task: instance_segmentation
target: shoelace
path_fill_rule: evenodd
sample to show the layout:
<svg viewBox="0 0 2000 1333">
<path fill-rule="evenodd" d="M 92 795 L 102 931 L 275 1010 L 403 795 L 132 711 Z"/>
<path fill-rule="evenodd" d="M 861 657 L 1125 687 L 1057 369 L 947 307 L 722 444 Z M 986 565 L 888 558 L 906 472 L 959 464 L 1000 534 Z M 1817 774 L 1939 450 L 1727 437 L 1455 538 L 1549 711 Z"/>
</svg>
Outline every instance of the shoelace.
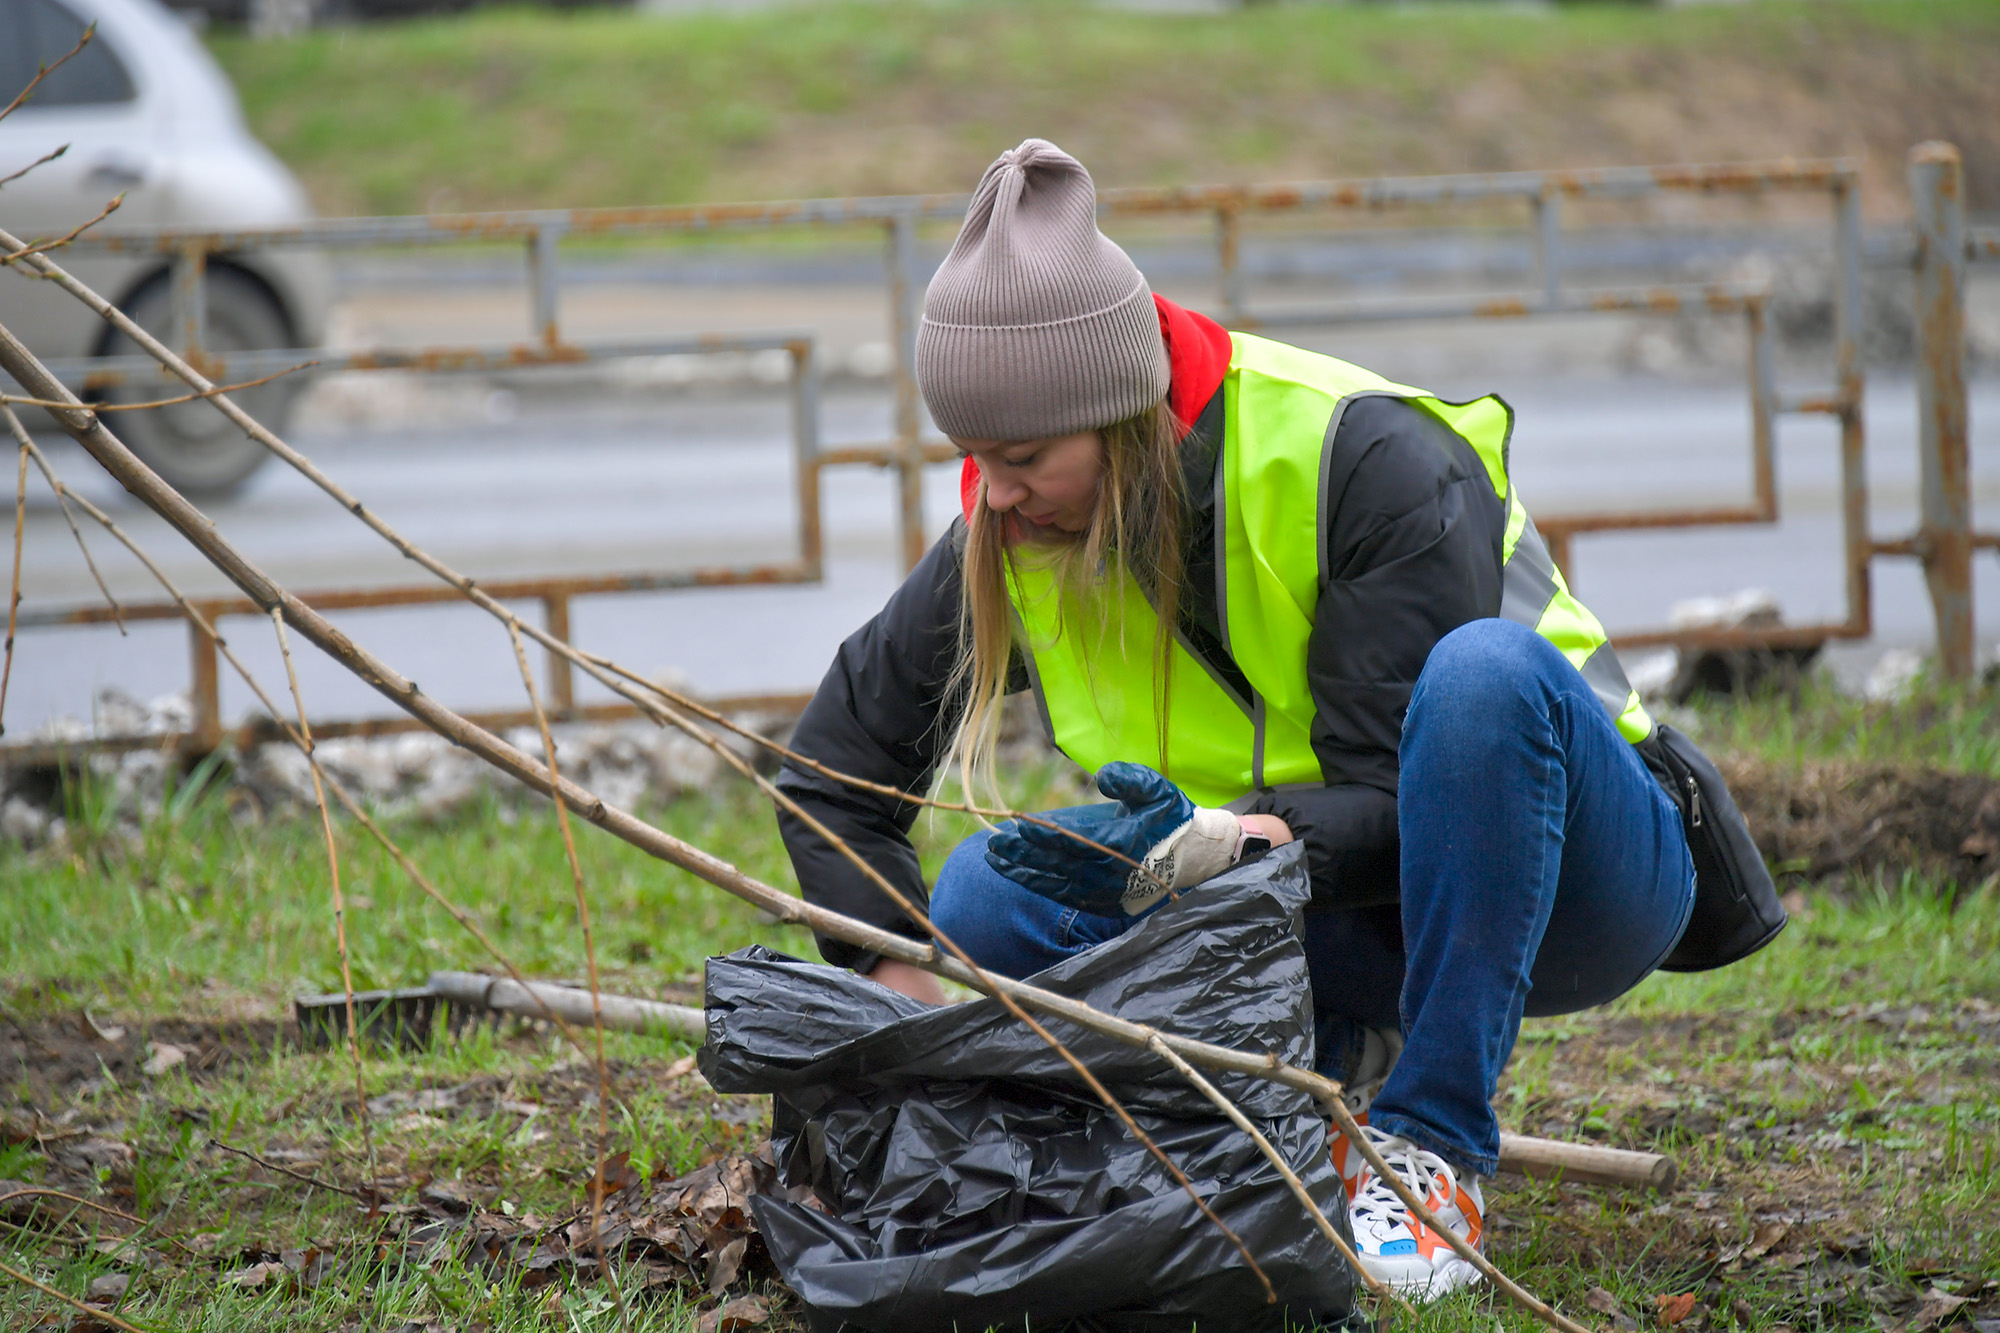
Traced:
<svg viewBox="0 0 2000 1333">
<path fill-rule="evenodd" d="M 1442 1158 L 1405 1140 L 1369 1126 L 1362 1126 L 1362 1132 L 1392 1170 L 1418 1198 L 1428 1201 L 1432 1196 L 1432 1187 L 1438 1172 L 1455 1184 L 1455 1174 Z M 1363 1217 L 1397 1223 L 1409 1223 L 1409 1209 L 1386 1180 L 1370 1169 L 1366 1185 L 1356 1198 L 1352 1210 Z"/>
</svg>

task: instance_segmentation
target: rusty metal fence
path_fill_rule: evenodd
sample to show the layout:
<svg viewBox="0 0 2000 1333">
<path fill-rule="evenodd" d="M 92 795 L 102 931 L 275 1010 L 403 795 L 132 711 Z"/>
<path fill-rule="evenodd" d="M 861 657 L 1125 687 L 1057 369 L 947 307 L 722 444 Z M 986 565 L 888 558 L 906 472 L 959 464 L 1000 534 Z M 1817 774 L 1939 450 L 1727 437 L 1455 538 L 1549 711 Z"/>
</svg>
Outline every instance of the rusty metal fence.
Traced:
<svg viewBox="0 0 2000 1333">
<path fill-rule="evenodd" d="M 1913 151 L 1925 414 L 1923 527 L 1910 538 L 1878 542 L 1869 535 L 1860 329 L 1863 244 L 1857 164 L 1841 159 L 1101 192 L 1100 212 L 1107 221 L 1153 217 L 1203 217 L 1213 228 L 1221 321 L 1236 328 L 1270 330 L 1409 320 L 1476 319 L 1693 311 L 1744 318 L 1748 333 L 1749 455 L 1748 500 L 1693 508 L 1559 514 L 1537 518 L 1555 556 L 1568 569 L 1577 533 L 1776 522 L 1779 517 L 1774 458 L 1776 423 L 1785 414 L 1828 414 L 1839 421 L 1846 616 L 1830 623 L 1753 629 L 1649 630 L 1616 636 L 1618 646 L 1801 647 L 1868 636 L 1872 629 L 1870 559 L 1881 554 L 1921 557 L 1939 608 L 1940 662 L 1949 675 L 1971 670 L 1970 550 L 2000 547 L 2000 537 L 1971 533 L 1963 360 L 1963 282 L 1967 260 L 2000 258 L 2000 233 L 1967 232 L 1955 149 L 1927 144 Z M 793 200 L 778 203 L 334 219 L 294 226 L 226 231 L 154 229 L 88 234 L 73 242 L 79 251 L 159 255 L 170 268 L 177 339 L 217 381 L 253 378 L 314 358 L 323 370 L 403 369 L 439 373 L 583 365 L 621 357 L 779 349 L 788 355 L 799 549 L 790 559 L 750 566 L 515 580 L 484 585 L 497 598 L 540 601 L 549 630 L 566 636 L 572 597 L 757 583 L 814 583 L 822 577 L 821 469 L 855 464 L 894 470 L 901 555 L 907 568 L 923 554 L 922 468 L 957 456 L 948 442 L 925 438 L 913 366 L 920 292 L 918 228 L 962 218 L 966 195 Z M 821 448 L 813 337 L 806 332 L 588 342 L 565 339 L 560 318 L 562 242 L 582 238 L 736 233 L 801 227 L 881 232 L 891 335 L 894 438 L 885 443 Z M 271 246 L 346 249 L 500 242 L 521 246 L 531 295 L 531 335 L 524 342 L 467 347 L 296 349 L 203 353 L 204 277 L 213 258 Z M 1834 351 L 1829 382 L 1806 393 L 1781 394 L 1775 385 L 1766 287 L 1742 284 L 1577 287 L 1566 275 L 1564 207 L 1577 200 L 1638 200 L 1666 194 L 1751 198 L 1785 194 L 1824 200 L 1835 264 Z M 1335 224 L 1345 215 L 1448 208 L 1525 209 L 1536 241 L 1536 282 L 1522 293 L 1409 297 L 1318 305 L 1259 306 L 1250 301 L 1242 254 L 1245 219 L 1288 216 Z M 192 728 L 184 735 L 104 742 L 115 747 L 176 745 L 198 750 L 255 738 L 255 729 L 229 736 L 222 723 L 214 643 L 190 626 Z M 318 609 L 343 610 L 454 601 L 453 589 L 431 585 L 319 592 L 305 598 Z M 157 371 L 150 360 L 133 357 L 51 364 L 76 389 L 97 389 Z M 624 706 L 578 706 L 567 662 L 550 659 L 550 703 L 571 721 L 624 716 Z M 108 607 L 26 608 L 22 628 L 109 623 Z M 407 719 L 356 719 L 315 725 L 325 737 L 404 730 Z M 203 603 L 210 618 L 258 613 L 250 603 L 227 599 Z M 123 607 L 130 620 L 178 617 L 171 602 Z M 52 746 L 0 746 L 0 761 L 47 759 Z M 507 725 L 511 714 L 477 719 Z"/>
</svg>

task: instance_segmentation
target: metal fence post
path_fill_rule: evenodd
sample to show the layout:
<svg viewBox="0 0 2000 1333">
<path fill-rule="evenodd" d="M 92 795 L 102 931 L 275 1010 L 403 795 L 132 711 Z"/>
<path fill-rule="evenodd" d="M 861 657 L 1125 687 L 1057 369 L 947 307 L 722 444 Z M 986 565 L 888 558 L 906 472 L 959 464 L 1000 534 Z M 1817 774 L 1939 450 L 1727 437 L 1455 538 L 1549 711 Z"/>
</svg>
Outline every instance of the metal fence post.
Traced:
<svg viewBox="0 0 2000 1333">
<path fill-rule="evenodd" d="M 815 580 L 822 576 L 824 552 L 820 454 L 818 432 L 818 386 L 811 339 L 801 339 L 791 345 L 791 418 L 799 527 L 799 558 Z"/>
<path fill-rule="evenodd" d="M 1245 323 L 1246 287 L 1241 265 L 1240 211 L 1232 205 L 1216 209 L 1215 215 L 1219 284 L 1225 322 L 1231 327 L 1240 327 Z"/>
<path fill-rule="evenodd" d="M 190 747 L 199 752 L 209 752 L 219 747 L 221 740 L 221 718 L 219 694 L 219 664 L 216 640 L 202 630 L 195 621 L 189 619 L 190 683 L 189 695 L 192 713 L 189 735 Z M 212 604 L 198 607 L 211 627 L 217 623 L 219 609 Z"/>
<path fill-rule="evenodd" d="M 911 212 L 898 212 L 889 223 L 888 272 L 891 302 L 892 338 L 895 354 L 895 397 L 896 465 L 899 496 L 900 534 L 905 571 L 914 569 L 924 554 L 921 421 L 914 367 L 918 317 L 918 295 L 916 289 L 916 218 Z"/>
<path fill-rule="evenodd" d="M 202 353 L 206 340 L 205 272 L 207 256 L 205 246 L 194 244 L 175 249 L 169 264 L 171 335 L 167 341 L 198 367 L 203 364 Z"/>
<path fill-rule="evenodd" d="M 1544 299 L 1553 306 L 1561 295 L 1563 217 L 1561 195 L 1546 189 L 1533 200 L 1536 220 L 1535 243 L 1536 276 Z"/>
<path fill-rule="evenodd" d="M 1848 617 L 1845 631 L 1855 637 L 1866 637 L 1872 630 L 1872 559 L 1874 546 L 1870 528 L 1864 416 L 1865 373 L 1861 353 L 1863 306 L 1862 274 L 1864 237 L 1857 175 L 1843 177 L 1835 187 L 1835 236 L 1838 270 L 1835 310 L 1836 358 L 1836 400 L 1841 438 L 1840 448 Z"/>
<path fill-rule="evenodd" d="M 546 652 L 550 714 L 559 718 L 571 712 L 575 706 L 573 665 L 568 658 L 551 649 Z M 549 635 L 566 643 L 571 641 L 570 604 L 568 594 L 552 592 L 543 597 L 544 629 Z"/>
<path fill-rule="evenodd" d="M 1968 423 L 1964 362 L 1965 234 L 1962 161 L 1956 146 L 1933 140 L 1916 146 L 1908 154 L 1917 241 L 1915 321 L 1919 340 L 1918 383 L 1922 477 L 1922 516 L 1920 552 L 1937 619 L 1937 671 L 1948 680 L 1969 679 L 1973 669 L 1974 637 Z"/>
<path fill-rule="evenodd" d="M 532 332 L 545 346 L 554 347 L 559 344 L 559 262 L 558 247 L 562 234 L 560 228 L 544 225 L 535 229 L 528 244 Z"/>
</svg>

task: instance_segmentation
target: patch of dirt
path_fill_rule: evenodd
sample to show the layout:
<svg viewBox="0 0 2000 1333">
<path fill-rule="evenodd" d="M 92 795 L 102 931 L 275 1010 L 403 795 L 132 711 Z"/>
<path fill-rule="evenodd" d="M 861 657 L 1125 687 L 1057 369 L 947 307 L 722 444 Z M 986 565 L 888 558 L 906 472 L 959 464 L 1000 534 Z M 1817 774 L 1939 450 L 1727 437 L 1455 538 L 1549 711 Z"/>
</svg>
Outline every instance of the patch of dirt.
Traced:
<svg viewBox="0 0 2000 1333">
<path fill-rule="evenodd" d="M 1958 1181 L 1975 1179 L 1991 1141 L 1957 1138 L 1940 1111 L 1972 1097 L 1968 1124 L 1991 1112 L 1979 1090 L 1992 1087 L 2000 1005 L 1976 997 L 1952 1005 L 1849 1005 L 1785 1014 L 1685 1015 L 1662 1019 L 1582 1015 L 1525 1031 L 1522 1052 L 1501 1082 L 1503 1117 L 1522 1133 L 1668 1154 L 1681 1166 L 1677 1189 L 1661 1194 L 1523 1183 L 1503 1176 L 1489 1196 L 1496 1258 L 1504 1268 L 1510 1251 L 1559 1249 L 1579 1262 L 1614 1269 L 1656 1294 L 1650 1307 L 1594 1290 L 1588 1304 L 1621 1330 L 1687 1320 L 1683 1327 L 1876 1328 L 1910 1333 L 1951 1324 L 1981 1333 L 2000 1318 L 2000 1272 L 1971 1234 L 1949 1247 L 1923 1243 L 1916 1198 L 1941 1208 Z M 1877 1029 L 1892 1047 L 1865 1067 L 1815 1057 L 1830 1032 Z M 1535 1091 L 1517 1106 L 1508 1097 L 1509 1085 L 1525 1078 Z M 1976 1232 L 1979 1200 L 1956 1204 Z M 1679 1302 L 1675 1321 L 1662 1317 L 1667 1302 Z"/>
<path fill-rule="evenodd" d="M 289 1025 L 267 1020 L 207 1022 L 172 1019 L 148 1020 L 111 1020 L 80 1009 L 66 1017 L 23 1021 L 6 1014 L 0 1026 L 0 1085 L 13 1105 L 46 1109 L 107 1084 L 131 1087 L 178 1069 L 197 1076 L 268 1056 L 275 1044 L 290 1044 Z"/>
<path fill-rule="evenodd" d="M 1887 766 L 1821 762 L 1794 769 L 1741 758 L 1718 763 L 1765 856 L 1784 874 L 1813 882 L 1858 873 L 1915 871 L 1969 886 L 2000 872 L 2000 781 L 1990 777 Z"/>
</svg>

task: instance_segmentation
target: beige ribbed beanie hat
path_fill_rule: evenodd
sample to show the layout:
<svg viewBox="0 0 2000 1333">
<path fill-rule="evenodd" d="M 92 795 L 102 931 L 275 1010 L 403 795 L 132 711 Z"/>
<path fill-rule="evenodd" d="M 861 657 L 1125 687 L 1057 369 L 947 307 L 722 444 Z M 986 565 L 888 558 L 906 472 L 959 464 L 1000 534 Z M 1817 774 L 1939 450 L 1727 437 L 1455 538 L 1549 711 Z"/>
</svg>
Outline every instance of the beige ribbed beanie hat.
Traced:
<svg viewBox="0 0 2000 1333">
<path fill-rule="evenodd" d="M 1096 226 L 1094 182 L 1079 162 L 1049 142 L 1031 138 L 993 162 L 977 187 L 961 231 L 926 293 L 916 349 L 916 378 L 935 422 L 946 435 L 972 439 L 1024 440 L 1096 429 L 1138 414 L 1164 398 L 1170 381 L 1167 356 L 1149 286 L 1127 254 Z"/>
</svg>

